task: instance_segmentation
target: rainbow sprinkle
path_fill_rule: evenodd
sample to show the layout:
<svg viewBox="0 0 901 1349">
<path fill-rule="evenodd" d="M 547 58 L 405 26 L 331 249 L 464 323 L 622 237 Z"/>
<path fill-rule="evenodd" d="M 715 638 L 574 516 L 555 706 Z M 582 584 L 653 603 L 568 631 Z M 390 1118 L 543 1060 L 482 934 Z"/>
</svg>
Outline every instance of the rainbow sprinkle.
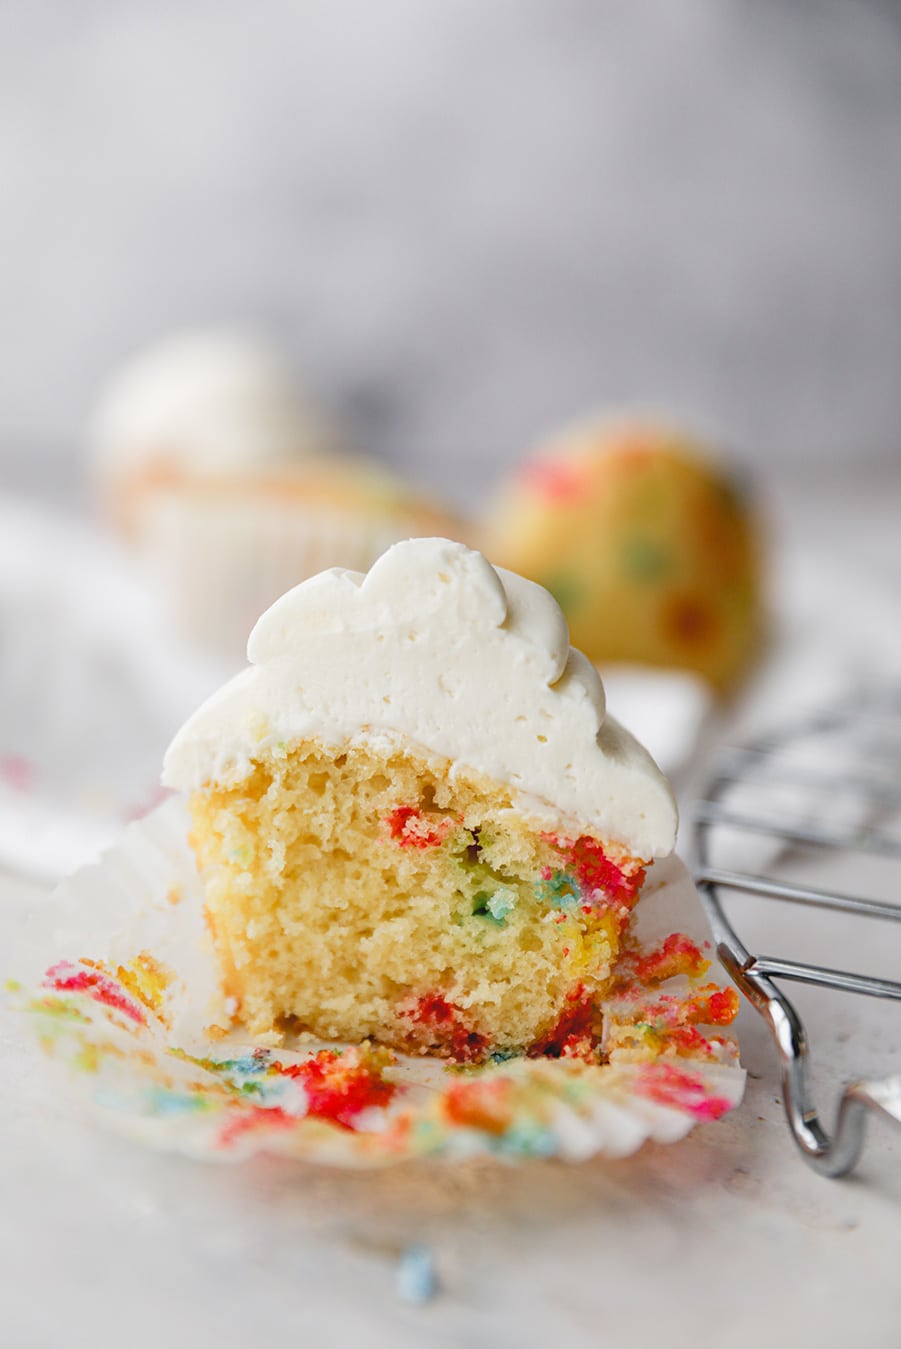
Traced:
<svg viewBox="0 0 901 1349">
<path fill-rule="evenodd" d="M 380 1165 L 414 1157 L 453 1159 L 485 1154 L 513 1160 L 558 1155 L 576 1158 L 605 1148 L 603 1132 L 638 1102 L 691 1124 L 720 1118 L 737 1100 L 736 1045 L 725 1032 L 739 1006 L 733 990 L 703 979 L 710 965 L 701 948 L 683 933 L 672 933 L 652 951 L 625 950 L 617 967 L 614 996 L 602 1019 L 581 986 L 574 987 L 556 1027 L 527 1055 L 488 1055 L 488 1044 L 467 1025 L 460 1009 L 436 990 L 409 1007 L 411 1026 L 429 1047 L 451 1055 L 451 1062 L 405 1058 L 374 1044 L 293 1051 L 207 1043 L 193 1048 L 173 1041 L 171 1028 L 185 987 L 163 963 L 145 950 L 120 965 L 87 959 L 57 961 L 35 989 L 9 984 L 11 1000 L 31 1019 L 43 1050 L 68 1068 L 98 1110 L 144 1140 L 206 1158 L 239 1159 L 263 1152 L 348 1164 Z M 605 1125 L 604 1102 L 617 1106 Z M 673 1137 L 671 1122 L 659 1136 Z"/>
</svg>

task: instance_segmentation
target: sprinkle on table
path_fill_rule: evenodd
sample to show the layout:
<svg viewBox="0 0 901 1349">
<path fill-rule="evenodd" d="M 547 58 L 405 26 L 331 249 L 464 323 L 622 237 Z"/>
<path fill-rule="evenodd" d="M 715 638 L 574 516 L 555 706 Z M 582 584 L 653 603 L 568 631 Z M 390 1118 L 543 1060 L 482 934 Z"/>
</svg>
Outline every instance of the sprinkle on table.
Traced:
<svg viewBox="0 0 901 1349">
<path fill-rule="evenodd" d="M 438 1293 L 438 1280 L 434 1257 L 430 1248 L 421 1244 L 415 1244 L 404 1248 L 399 1258 L 396 1273 L 396 1287 L 398 1296 L 404 1301 L 419 1305 L 432 1300 Z"/>
</svg>

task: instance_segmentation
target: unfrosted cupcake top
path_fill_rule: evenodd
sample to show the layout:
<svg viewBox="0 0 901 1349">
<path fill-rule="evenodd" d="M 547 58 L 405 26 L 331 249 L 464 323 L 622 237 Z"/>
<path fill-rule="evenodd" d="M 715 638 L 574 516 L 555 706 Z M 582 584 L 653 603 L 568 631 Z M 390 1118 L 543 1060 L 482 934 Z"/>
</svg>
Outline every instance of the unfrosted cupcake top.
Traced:
<svg viewBox="0 0 901 1349">
<path fill-rule="evenodd" d="M 764 628 L 763 535 L 753 494 L 736 469 L 694 437 L 664 423 L 635 419 L 590 421 L 561 430 L 508 476 L 485 519 L 481 536 L 489 555 L 548 588 L 564 609 L 573 641 L 596 663 L 623 662 L 694 671 L 722 691 L 742 677 L 757 654 Z"/>
<path fill-rule="evenodd" d="M 353 740 L 403 738 L 421 749 L 510 785 L 520 807 L 556 828 L 568 822 L 614 840 L 644 859 L 667 854 L 674 845 L 677 812 L 669 786 L 644 748 L 605 712 L 604 690 L 595 668 L 571 646 L 563 613 L 546 589 L 492 566 L 480 553 L 445 539 L 415 539 L 390 547 L 366 575 L 341 569 L 326 570 L 283 595 L 258 621 L 247 644 L 250 666 L 209 699 L 179 731 L 166 756 L 163 781 L 171 787 L 192 791 L 211 781 L 228 784 L 242 779 L 255 759 L 308 737 L 336 746 Z"/>
</svg>

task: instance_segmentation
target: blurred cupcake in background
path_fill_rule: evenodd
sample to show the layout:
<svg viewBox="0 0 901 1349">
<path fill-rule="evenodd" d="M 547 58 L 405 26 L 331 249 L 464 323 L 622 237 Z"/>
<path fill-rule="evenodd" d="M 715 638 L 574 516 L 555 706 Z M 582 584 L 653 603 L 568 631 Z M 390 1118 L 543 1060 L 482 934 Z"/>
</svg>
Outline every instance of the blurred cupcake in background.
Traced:
<svg viewBox="0 0 901 1349">
<path fill-rule="evenodd" d="M 151 529 L 160 491 L 201 484 L 234 483 L 260 473 L 278 473 L 314 455 L 332 452 L 337 437 L 301 391 L 279 352 L 263 340 L 238 330 L 212 329 L 175 335 L 138 353 L 111 374 L 99 400 L 89 430 L 91 466 L 99 501 L 106 517 L 129 537 L 139 542 Z"/>
<path fill-rule="evenodd" d="M 257 338 L 235 331 L 205 331 L 175 336 L 138 355 L 113 374 L 98 404 L 91 426 L 90 455 L 95 492 L 104 516 L 151 566 L 181 633 L 191 641 L 237 659 L 256 618 L 282 592 L 323 568 L 336 565 L 365 571 L 390 543 L 415 535 L 440 534 L 464 537 L 460 520 L 422 498 L 401 479 L 375 462 L 341 453 L 338 433 L 305 396 L 278 352 Z"/>
<path fill-rule="evenodd" d="M 759 649 L 763 628 L 760 534 L 754 511 L 737 476 L 704 445 L 674 428 L 638 421 L 598 421 L 566 429 L 547 442 L 506 480 L 483 529 L 482 546 L 492 561 L 526 575 L 551 590 L 566 613 L 573 643 L 597 663 L 620 662 L 693 671 L 720 692 L 730 689 L 748 669 Z"/>
</svg>

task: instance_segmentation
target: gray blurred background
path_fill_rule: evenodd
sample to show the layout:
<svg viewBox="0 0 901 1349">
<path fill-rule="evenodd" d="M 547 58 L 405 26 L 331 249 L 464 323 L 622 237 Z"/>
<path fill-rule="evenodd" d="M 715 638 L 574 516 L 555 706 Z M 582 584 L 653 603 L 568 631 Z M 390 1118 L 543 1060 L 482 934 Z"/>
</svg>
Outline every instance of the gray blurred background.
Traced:
<svg viewBox="0 0 901 1349">
<path fill-rule="evenodd" d="M 248 320 L 283 340 L 313 389 L 339 410 L 357 442 L 466 502 L 544 430 L 579 413 L 612 404 L 662 408 L 715 435 L 762 466 L 864 466 L 880 474 L 901 456 L 901 8 L 887 3 L 778 3 L 766 0 L 243 0 L 35 0 L 0 7 L 0 419 L 4 482 L 75 494 L 82 426 L 101 377 L 123 354 L 179 325 Z"/>
</svg>

